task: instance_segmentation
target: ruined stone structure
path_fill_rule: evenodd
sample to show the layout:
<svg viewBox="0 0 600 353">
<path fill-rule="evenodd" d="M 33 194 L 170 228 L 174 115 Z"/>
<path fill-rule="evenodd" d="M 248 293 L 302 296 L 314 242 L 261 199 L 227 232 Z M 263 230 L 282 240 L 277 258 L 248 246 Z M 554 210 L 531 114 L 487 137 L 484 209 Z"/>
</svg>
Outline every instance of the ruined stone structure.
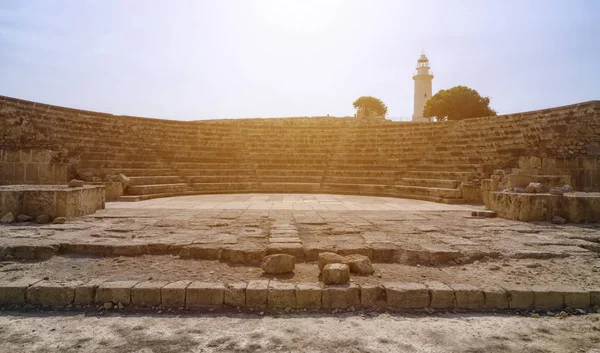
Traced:
<svg viewBox="0 0 600 353">
<path fill-rule="evenodd" d="M 68 175 L 60 177 L 64 183 L 75 177 L 90 182 L 104 182 L 107 176 L 122 173 L 131 179 L 121 200 L 139 200 L 176 195 L 262 192 L 355 194 L 412 198 L 449 203 L 481 201 L 481 180 L 488 179 L 494 170 L 517 168 L 520 156 L 536 156 L 554 164 L 542 172 L 546 174 L 567 174 L 575 190 L 600 191 L 600 101 L 594 101 L 531 112 L 432 124 L 413 124 L 374 119 L 338 118 L 326 117 L 218 120 L 185 122 L 122 116 L 59 107 L 0 96 L 0 146 L 2 153 L 0 184 L 15 184 L 21 179 L 34 181 L 29 171 L 37 170 L 36 179 L 42 183 L 42 175 L 49 175 L 46 169 L 34 165 L 32 150 L 51 150 L 53 169 L 68 168 Z"/>
</svg>

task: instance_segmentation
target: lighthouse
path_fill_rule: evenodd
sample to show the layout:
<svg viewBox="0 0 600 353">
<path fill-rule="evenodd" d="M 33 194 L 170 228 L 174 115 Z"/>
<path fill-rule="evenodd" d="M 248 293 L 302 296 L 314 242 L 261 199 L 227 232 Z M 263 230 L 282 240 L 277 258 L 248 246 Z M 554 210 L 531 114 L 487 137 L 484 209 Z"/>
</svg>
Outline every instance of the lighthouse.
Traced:
<svg viewBox="0 0 600 353">
<path fill-rule="evenodd" d="M 414 112 L 412 118 L 412 122 L 428 122 L 429 118 L 423 118 L 423 112 L 426 101 L 432 96 L 432 81 L 434 77 L 430 69 L 429 60 L 423 52 L 420 56 L 417 62 L 416 72 L 413 76 L 414 84 Z"/>
</svg>

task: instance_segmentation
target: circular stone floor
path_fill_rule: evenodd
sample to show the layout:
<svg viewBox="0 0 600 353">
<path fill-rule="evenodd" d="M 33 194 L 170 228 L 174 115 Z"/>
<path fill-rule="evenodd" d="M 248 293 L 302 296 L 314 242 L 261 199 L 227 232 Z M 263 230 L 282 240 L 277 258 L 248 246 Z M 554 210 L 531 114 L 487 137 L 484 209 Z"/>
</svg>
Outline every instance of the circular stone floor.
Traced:
<svg viewBox="0 0 600 353">
<path fill-rule="evenodd" d="M 453 205 L 417 200 L 387 197 L 316 194 L 225 194 L 223 195 L 203 195 L 162 198 L 136 202 L 113 202 L 106 205 L 107 209 L 122 208 L 149 209 L 198 209 L 273 210 L 316 211 L 443 211 L 464 211 L 481 210 L 483 206 Z"/>
</svg>

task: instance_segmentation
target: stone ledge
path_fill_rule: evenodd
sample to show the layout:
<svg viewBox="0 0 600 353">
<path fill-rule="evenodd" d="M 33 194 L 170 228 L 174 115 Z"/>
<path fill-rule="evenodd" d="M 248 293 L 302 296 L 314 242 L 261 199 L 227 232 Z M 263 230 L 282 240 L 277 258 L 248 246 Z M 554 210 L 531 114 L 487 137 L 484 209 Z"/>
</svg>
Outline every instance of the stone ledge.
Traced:
<svg viewBox="0 0 600 353">
<path fill-rule="evenodd" d="M 466 284 L 446 284 L 438 282 L 412 283 L 401 283 L 330 285 L 324 286 L 319 283 L 292 283 L 264 280 L 231 283 L 188 281 L 165 282 L 161 281 L 113 281 L 93 280 L 87 283 L 77 281 L 58 283 L 29 278 L 25 278 L 11 282 L 0 281 L 0 306 L 32 306 L 53 307 L 101 305 L 108 302 L 136 307 L 156 307 L 178 309 L 214 309 L 225 307 L 278 310 L 300 309 L 313 310 L 326 309 L 403 310 L 418 309 L 487 311 L 506 310 L 561 310 L 566 308 L 587 310 L 600 308 L 600 289 L 557 288 L 552 286 L 512 287 L 487 286 L 482 287 Z"/>
</svg>

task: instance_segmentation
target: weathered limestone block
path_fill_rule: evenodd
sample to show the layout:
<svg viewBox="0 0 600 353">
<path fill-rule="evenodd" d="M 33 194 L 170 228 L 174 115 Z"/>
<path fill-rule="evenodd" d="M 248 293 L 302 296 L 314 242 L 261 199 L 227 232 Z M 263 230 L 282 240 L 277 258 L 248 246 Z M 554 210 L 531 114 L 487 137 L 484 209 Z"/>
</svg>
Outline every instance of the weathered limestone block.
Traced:
<svg viewBox="0 0 600 353">
<path fill-rule="evenodd" d="M 0 305 L 24 305 L 26 302 L 26 297 L 27 289 L 31 286 L 41 281 L 41 279 L 28 278 L 26 277 L 13 281 L 0 281 Z"/>
<path fill-rule="evenodd" d="M 508 309 L 509 307 L 508 297 L 506 292 L 503 288 L 495 286 L 488 286 L 483 288 L 485 299 L 485 309 Z"/>
<path fill-rule="evenodd" d="M 270 274 L 284 274 L 293 272 L 295 267 L 295 257 L 291 255 L 283 254 L 275 254 L 273 255 L 267 255 L 263 260 L 261 264 L 261 268 L 265 273 Z"/>
<path fill-rule="evenodd" d="M 482 289 L 472 285 L 464 284 L 450 284 L 449 286 L 455 291 L 456 305 L 457 309 L 483 309 L 485 306 L 485 299 L 484 294 Z"/>
<path fill-rule="evenodd" d="M 526 188 L 532 180 L 531 175 L 510 174 L 506 176 L 502 179 L 502 181 L 503 187 L 508 188 Z"/>
<path fill-rule="evenodd" d="M 319 284 L 315 283 L 298 283 L 296 286 L 296 303 L 298 308 L 315 309 L 320 309 L 322 305 L 321 299 L 322 297 L 322 288 Z"/>
<path fill-rule="evenodd" d="M 12 185 L 10 186 L 0 186 L 0 210 L 17 214 L 24 214 L 35 217 L 45 214 L 49 216 L 48 222 L 56 217 L 65 217 L 68 219 L 94 213 L 96 210 L 103 209 L 105 205 L 104 186 L 87 186 L 74 188 L 70 188 L 64 185 Z"/>
<path fill-rule="evenodd" d="M 297 262 L 303 261 L 306 257 L 304 248 L 301 243 L 272 243 L 268 245 L 267 250 L 267 255 L 278 254 L 285 254 L 289 255 L 294 256 Z"/>
<path fill-rule="evenodd" d="M 267 304 L 269 280 L 253 280 L 248 282 L 246 289 L 246 305 L 251 308 L 266 308 Z"/>
<path fill-rule="evenodd" d="M 323 283 L 328 284 L 345 284 L 349 282 L 350 276 L 349 266 L 345 264 L 332 263 L 334 264 L 326 264 L 322 271 L 322 275 Z"/>
<path fill-rule="evenodd" d="M 8 224 L 14 222 L 15 220 L 15 218 L 12 212 L 8 212 L 0 219 L 0 223 L 4 224 Z"/>
<path fill-rule="evenodd" d="M 373 266 L 370 259 L 367 256 L 356 254 L 352 255 L 349 255 L 345 257 L 347 265 L 349 266 L 351 274 L 352 273 L 366 275 L 374 273 Z"/>
<path fill-rule="evenodd" d="M 139 281 L 113 281 L 109 282 L 105 282 L 99 285 L 96 291 L 96 297 L 95 302 L 101 304 L 108 302 L 112 302 L 114 304 L 123 303 L 121 304 L 125 305 L 129 304 L 131 300 L 131 288 L 136 285 Z"/>
<path fill-rule="evenodd" d="M 266 250 L 262 247 L 251 246 L 241 245 L 235 245 L 231 246 L 226 246 L 221 249 L 221 259 L 227 262 L 237 264 L 260 264 L 266 255 Z"/>
<path fill-rule="evenodd" d="M 534 295 L 534 305 L 535 309 L 540 310 L 558 310 L 562 309 L 564 304 L 563 293 L 559 290 L 555 290 L 548 286 L 547 287 L 539 286 L 535 286 L 532 288 Z"/>
<path fill-rule="evenodd" d="M 270 280 L 268 290 L 267 304 L 269 308 L 296 308 L 296 286 L 292 283 L 284 283 L 276 281 Z"/>
<path fill-rule="evenodd" d="M 336 285 L 338 286 L 328 285 L 323 288 L 322 297 L 322 309 L 345 309 L 351 307 L 358 307 L 360 304 L 360 291 L 358 286 L 354 284 L 350 284 L 348 285 Z"/>
<path fill-rule="evenodd" d="M 573 288 L 567 288 L 562 290 L 564 298 L 564 306 L 568 308 L 577 309 L 589 309 L 591 302 L 591 295 L 590 291 L 581 289 Z"/>
<path fill-rule="evenodd" d="M 424 284 L 416 283 L 384 283 L 384 287 L 386 291 L 387 304 L 391 307 L 402 309 L 420 309 L 428 307 L 430 302 L 429 295 L 429 291 Z"/>
<path fill-rule="evenodd" d="M 498 192 L 494 192 L 490 194 L 490 209 L 496 212 L 499 217 L 515 220 L 526 221 L 549 221 L 553 214 L 561 211 L 562 198 L 556 195 L 542 194 L 525 194 Z"/>
<path fill-rule="evenodd" d="M 186 308 L 196 308 L 219 307 L 223 306 L 225 286 L 221 283 L 216 283 L 202 282 L 194 281 L 186 288 Z"/>
<path fill-rule="evenodd" d="M 440 282 L 426 282 L 425 284 L 429 291 L 431 299 L 430 307 L 436 309 L 451 309 L 455 307 L 455 293 L 453 289 L 446 285 Z"/>
<path fill-rule="evenodd" d="M 574 223 L 584 223 L 600 222 L 600 193 L 584 193 L 576 192 L 564 195 L 563 202 L 564 202 L 568 220 Z"/>
<path fill-rule="evenodd" d="M 505 289 L 508 298 L 509 304 L 509 309 L 529 309 L 533 308 L 534 302 L 534 292 L 530 288 L 526 288 L 518 286 L 503 285 L 502 288 Z"/>
<path fill-rule="evenodd" d="M 538 169 L 542 168 L 542 158 L 534 156 L 520 156 L 519 159 L 518 164 L 520 169 Z"/>
<path fill-rule="evenodd" d="M 481 186 L 476 185 L 472 182 L 463 182 L 460 187 L 462 197 L 465 201 L 470 203 L 481 202 L 483 197 L 482 192 Z"/>
<path fill-rule="evenodd" d="M 84 186 L 84 182 L 83 180 L 73 179 L 68 182 L 68 187 L 73 188 L 79 187 L 83 187 Z"/>
<path fill-rule="evenodd" d="M 165 281 L 147 281 L 145 282 L 141 282 L 135 285 L 131 290 L 131 303 L 134 305 L 146 307 L 152 307 L 161 305 L 161 288 L 169 283 Z"/>
<path fill-rule="evenodd" d="M 161 303 L 163 307 L 170 308 L 181 308 L 185 307 L 186 299 L 186 288 L 190 285 L 191 281 L 182 280 L 170 283 L 164 286 L 160 289 L 161 295 Z"/>
<path fill-rule="evenodd" d="M 360 284 L 360 290 L 361 306 L 364 308 L 372 308 L 385 306 L 386 302 L 385 297 L 385 290 L 382 285 L 370 284 Z"/>
<path fill-rule="evenodd" d="M 325 265 L 335 263 L 344 264 L 346 260 L 344 256 L 335 253 L 329 252 L 322 252 L 318 254 L 318 266 L 320 271 L 322 271 L 325 266 Z"/>
<path fill-rule="evenodd" d="M 532 182 L 528 184 L 529 185 L 525 188 L 525 192 L 528 193 L 542 193 L 543 191 L 543 187 L 541 183 L 536 182 Z"/>
<path fill-rule="evenodd" d="M 54 283 L 43 281 L 44 282 L 39 282 L 31 286 L 27 289 L 27 301 L 31 304 L 45 306 L 65 306 L 71 304 L 74 299 L 76 283 L 70 283 L 64 284 L 58 283 Z"/>
<path fill-rule="evenodd" d="M 185 259 L 216 260 L 220 259 L 221 248 L 221 244 L 193 244 L 186 246 L 182 247 L 179 254 L 180 258 Z"/>
<path fill-rule="evenodd" d="M 234 307 L 244 307 L 246 304 L 246 291 L 247 283 L 242 282 L 227 284 L 225 289 L 224 296 L 224 305 Z"/>
<path fill-rule="evenodd" d="M 104 282 L 104 280 L 98 280 L 96 279 L 80 285 L 75 288 L 74 305 L 90 305 L 94 304 L 97 289 L 100 284 Z"/>
</svg>

